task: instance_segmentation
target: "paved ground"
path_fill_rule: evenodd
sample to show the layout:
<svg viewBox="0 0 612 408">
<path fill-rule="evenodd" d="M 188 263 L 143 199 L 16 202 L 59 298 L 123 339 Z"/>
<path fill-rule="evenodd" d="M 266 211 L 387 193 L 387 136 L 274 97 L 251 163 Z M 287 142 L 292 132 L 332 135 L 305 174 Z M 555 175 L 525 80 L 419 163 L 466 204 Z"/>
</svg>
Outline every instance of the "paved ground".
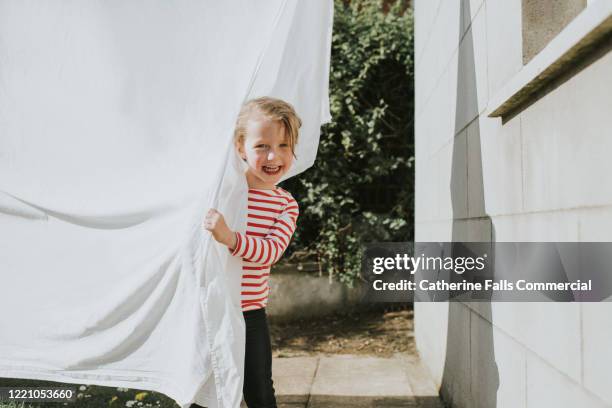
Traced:
<svg viewBox="0 0 612 408">
<path fill-rule="evenodd" d="M 273 377 L 279 408 L 340 408 L 381 407 L 438 408 L 444 408 L 437 396 L 436 388 L 416 357 L 401 355 L 391 358 L 382 358 L 352 355 L 275 358 L 273 362 Z"/>
</svg>

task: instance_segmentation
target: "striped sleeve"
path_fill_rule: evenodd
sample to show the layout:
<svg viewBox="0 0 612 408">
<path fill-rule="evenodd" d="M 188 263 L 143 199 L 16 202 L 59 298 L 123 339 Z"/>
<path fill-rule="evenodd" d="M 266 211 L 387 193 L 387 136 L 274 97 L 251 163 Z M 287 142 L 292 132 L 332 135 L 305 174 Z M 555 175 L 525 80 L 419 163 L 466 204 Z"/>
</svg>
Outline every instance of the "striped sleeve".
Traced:
<svg viewBox="0 0 612 408">
<path fill-rule="evenodd" d="M 299 214 L 299 209 L 296 201 L 292 198 L 285 207 L 276 219 L 270 229 L 269 233 L 263 237 L 248 235 L 240 232 L 236 232 L 236 247 L 231 255 L 237 256 L 247 261 L 260 265 L 271 265 L 275 263 L 279 260 L 289 244 L 297 225 L 297 218 Z"/>
</svg>

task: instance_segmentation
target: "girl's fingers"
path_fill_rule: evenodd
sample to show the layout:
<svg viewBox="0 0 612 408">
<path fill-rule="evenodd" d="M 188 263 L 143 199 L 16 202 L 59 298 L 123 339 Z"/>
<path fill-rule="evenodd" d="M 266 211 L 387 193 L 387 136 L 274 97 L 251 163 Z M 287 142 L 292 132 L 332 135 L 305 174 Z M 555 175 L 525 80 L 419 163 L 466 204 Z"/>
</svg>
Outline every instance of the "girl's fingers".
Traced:
<svg viewBox="0 0 612 408">
<path fill-rule="evenodd" d="M 203 226 L 208 229 L 212 229 L 216 223 L 215 222 L 213 219 L 207 217 L 203 222 Z"/>
<path fill-rule="evenodd" d="M 210 230 L 214 229 L 216 224 L 219 219 L 219 214 L 217 210 L 213 208 L 210 208 L 207 213 L 204 220 L 203 224 L 204 228 Z"/>
</svg>

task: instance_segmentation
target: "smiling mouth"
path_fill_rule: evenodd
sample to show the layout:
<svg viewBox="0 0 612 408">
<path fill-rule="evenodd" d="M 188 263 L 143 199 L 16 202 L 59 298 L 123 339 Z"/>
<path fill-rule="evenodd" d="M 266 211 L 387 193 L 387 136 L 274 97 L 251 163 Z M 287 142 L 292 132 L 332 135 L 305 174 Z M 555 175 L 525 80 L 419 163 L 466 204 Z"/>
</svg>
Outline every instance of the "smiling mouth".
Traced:
<svg viewBox="0 0 612 408">
<path fill-rule="evenodd" d="M 275 175 L 280 173 L 282 166 L 263 166 L 262 168 L 264 173 L 268 174 L 269 175 Z"/>
</svg>

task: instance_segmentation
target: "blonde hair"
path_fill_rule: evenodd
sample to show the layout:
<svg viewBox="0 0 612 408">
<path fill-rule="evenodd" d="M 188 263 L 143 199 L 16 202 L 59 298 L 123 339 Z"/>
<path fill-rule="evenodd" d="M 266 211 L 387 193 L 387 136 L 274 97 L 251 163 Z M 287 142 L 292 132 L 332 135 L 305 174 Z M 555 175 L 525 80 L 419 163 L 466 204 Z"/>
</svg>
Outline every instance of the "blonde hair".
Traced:
<svg viewBox="0 0 612 408">
<path fill-rule="evenodd" d="M 261 118 L 273 121 L 278 121 L 283 125 L 291 151 L 295 155 L 295 146 L 298 141 L 298 135 L 302 122 L 292 105 L 280 99 L 269 97 L 260 97 L 258 98 L 249 100 L 243 104 L 237 119 L 234 134 L 234 139 L 235 143 L 242 143 L 246 135 L 246 128 L 249 120 L 257 118 Z"/>
</svg>

